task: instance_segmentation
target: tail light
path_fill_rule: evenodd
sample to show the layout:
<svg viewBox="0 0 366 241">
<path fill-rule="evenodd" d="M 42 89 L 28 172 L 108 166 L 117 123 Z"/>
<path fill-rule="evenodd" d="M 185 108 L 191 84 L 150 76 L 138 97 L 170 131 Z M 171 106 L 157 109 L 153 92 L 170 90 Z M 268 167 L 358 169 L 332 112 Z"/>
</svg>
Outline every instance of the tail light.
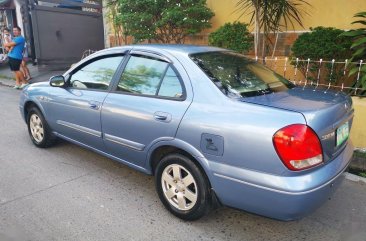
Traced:
<svg viewBox="0 0 366 241">
<path fill-rule="evenodd" d="M 277 131 L 273 137 L 274 146 L 280 158 L 285 165 L 288 169 L 296 171 L 306 169 L 318 165 L 323 162 L 322 148 L 318 137 L 312 129 L 306 125 L 300 124 L 295 124 L 293 125 L 287 126 Z"/>
</svg>

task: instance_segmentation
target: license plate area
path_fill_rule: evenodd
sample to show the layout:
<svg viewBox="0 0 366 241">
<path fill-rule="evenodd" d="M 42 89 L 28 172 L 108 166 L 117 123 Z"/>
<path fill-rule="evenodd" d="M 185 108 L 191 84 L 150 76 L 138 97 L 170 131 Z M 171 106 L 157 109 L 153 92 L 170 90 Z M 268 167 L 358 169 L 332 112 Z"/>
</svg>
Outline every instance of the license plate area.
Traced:
<svg viewBox="0 0 366 241">
<path fill-rule="evenodd" d="M 341 145 L 348 139 L 349 135 L 349 122 L 347 121 L 339 127 L 336 131 L 336 145 L 337 147 Z"/>
</svg>

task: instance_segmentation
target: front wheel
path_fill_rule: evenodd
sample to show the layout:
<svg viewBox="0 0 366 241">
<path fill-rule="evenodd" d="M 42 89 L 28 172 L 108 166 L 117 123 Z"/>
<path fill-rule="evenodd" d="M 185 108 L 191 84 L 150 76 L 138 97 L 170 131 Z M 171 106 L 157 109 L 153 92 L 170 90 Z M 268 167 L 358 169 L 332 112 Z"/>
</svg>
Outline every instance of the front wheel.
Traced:
<svg viewBox="0 0 366 241">
<path fill-rule="evenodd" d="M 196 220 L 208 213 L 211 208 L 210 188 L 206 177 L 194 162 L 185 156 L 180 154 L 169 154 L 163 158 L 157 165 L 155 173 L 155 182 L 157 191 L 160 199 L 166 208 L 177 217 L 186 220 Z"/>
<path fill-rule="evenodd" d="M 39 147 L 43 148 L 51 146 L 55 142 L 55 138 L 44 117 L 37 107 L 32 107 L 29 111 L 27 117 L 27 119 L 28 131 L 32 141 L 37 147 Z"/>
</svg>

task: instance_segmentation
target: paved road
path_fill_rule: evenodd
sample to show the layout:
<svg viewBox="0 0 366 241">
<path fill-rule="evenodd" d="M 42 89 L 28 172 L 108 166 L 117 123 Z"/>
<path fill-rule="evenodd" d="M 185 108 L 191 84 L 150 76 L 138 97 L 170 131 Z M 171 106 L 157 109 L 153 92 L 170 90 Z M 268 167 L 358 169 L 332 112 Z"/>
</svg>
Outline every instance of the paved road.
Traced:
<svg viewBox="0 0 366 241">
<path fill-rule="evenodd" d="M 92 152 L 65 142 L 60 142 L 57 146 L 47 149 L 39 149 L 33 146 L 28 136 L 26 126 L 20 117 L 17 105 L 20 91 L 0 85 L 0 101 L 1 105 L 0 124 L 0 241 L 19 240 L 49 241 L 54 240 L 77 240 L 84 241 L 99 240 L 103 241 L 122 240 L 279 240 L 361 240 L 366 241 L 366 184 L 345 181 L 333 198 L 313 214 L 299 221 L 289 222 L 281 222 L 227 208 L 222 208 L 213 212 L 208 216 L 196 222 L 184 222 L 170 215 L 161 204 L 155 192 L 153 178 L 140 173 Z"/>
</svg>

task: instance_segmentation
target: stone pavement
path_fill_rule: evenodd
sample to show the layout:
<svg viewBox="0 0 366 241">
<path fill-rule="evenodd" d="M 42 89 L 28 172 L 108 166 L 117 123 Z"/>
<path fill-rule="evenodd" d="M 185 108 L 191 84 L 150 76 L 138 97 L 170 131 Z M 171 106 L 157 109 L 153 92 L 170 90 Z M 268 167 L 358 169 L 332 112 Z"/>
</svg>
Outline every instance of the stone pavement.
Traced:
<svg viewBox="0 0 366 241">
<path fill-rule="evenodd" d="M 55 70 L 51 70 L 44 67 L 40 67 L 40 68 L 36 65 L 32 65 L 31 63 L 27 64 L 27 65 L 30 71 L 32 78 L 29 82 L 29 83 L 33 83 L 45 81 L 48 81 L 51 76 L 57 75 L 61 74 L 65 72 L 65 70 L 58 70 L 60 71 Z M 0 64 L 0 85 L 12 87 L 15 85 L 15 80 L 13 74 L 10 70 L 7 64 L 1 63 Z"/>
</svg>

